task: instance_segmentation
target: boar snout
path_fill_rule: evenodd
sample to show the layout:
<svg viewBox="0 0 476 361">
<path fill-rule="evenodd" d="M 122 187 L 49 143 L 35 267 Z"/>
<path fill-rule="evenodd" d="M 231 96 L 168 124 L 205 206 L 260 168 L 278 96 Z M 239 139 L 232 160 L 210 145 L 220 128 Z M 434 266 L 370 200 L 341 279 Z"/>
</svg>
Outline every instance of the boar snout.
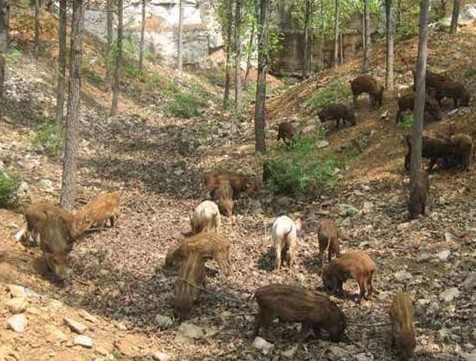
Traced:
<svg viewBox="0 0 476 361">
<path fill-rule="evenodd" d="M 71 275 L 72 271 L 70 267 L 68 266 L 67 261 L 67 257 L 63 254 L 58 254 L 50 253 L 45 255 L 45 257 L 49 267 L 60 281 L 67 279 Z"/>
</svg>

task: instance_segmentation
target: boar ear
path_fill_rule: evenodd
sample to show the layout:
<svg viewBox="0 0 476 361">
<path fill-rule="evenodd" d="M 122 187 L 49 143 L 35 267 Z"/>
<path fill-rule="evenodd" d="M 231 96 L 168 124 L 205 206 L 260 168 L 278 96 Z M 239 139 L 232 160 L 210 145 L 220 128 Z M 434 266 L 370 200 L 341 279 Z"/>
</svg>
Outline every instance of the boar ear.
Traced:
<svg viewBox="0 0 476 361">
<path fill-rule="evenodd" d="M 299 233 L 302 229 L 303 224 L 302 219 L 303 218 L 299 217 L 295 220 L 294 224 L 295 222 L 296 229 Z"/>
</svg>

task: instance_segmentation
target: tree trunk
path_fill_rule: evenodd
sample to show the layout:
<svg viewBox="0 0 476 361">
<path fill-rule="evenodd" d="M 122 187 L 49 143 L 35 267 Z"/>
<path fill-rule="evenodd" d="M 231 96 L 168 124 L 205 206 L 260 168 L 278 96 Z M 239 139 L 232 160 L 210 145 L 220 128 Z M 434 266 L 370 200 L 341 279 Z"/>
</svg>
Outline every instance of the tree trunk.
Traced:
<svg viewBox="0 0 476 361">
<path fill-rule="evenodd" d="M 386 90 L 393 90 L 394 75 L 393 72 L 394 51 L 393 28 L 392 0 L 385 0 L 386 22 L 386 76 L 385 80 L 386 84 Z"/>
<path fill-rule="evenodd" d="M 364 0 L 364 43 L 365 45 L 363 49 L 363 73 L 367 73 L 369 69 L 370 65 L 370 60 L 369 62 L 370 54 L 370 14 L 368 4 L 368 0 Z"/>
<path fill-rule="evenodd" d="M 230 71 L 231 44 L 232 40 L 232 0 L 227 0 L 226 7 L 226 15 L 227 13 L 226 22 L 226 52 L 225 75 L 225 84 L 224 91 L 223 108 L 226 109 L 228 108 L 229 95 L 230 89 L 231 78 Z"/>
<path fill-rule="evenodd" d="M 184 4 L 184 0 L 179 0 L 179 15 L 178 30 L 178 34 L 177 55 L 177 68 L 180 73 L 182 71 L 183 63 L 183 20 Z"/>
<path fill-rule="evenodd" d="M 119 98 L 120 88 L 121 69 L 122 63 L 122 58 L 123 26 L 123 0 L 117 0 L 118 24 L 117 34 L 116 57 L 116 62 L 114 72 L 114 77 L 113 94 L 110 115 L 112 116 L 117 115 Z"/>
<path fill-rule="evenodd" d="M 325 66 L 324 51 L 324 47 L 326 39 L 325 35 L 326 26 L 325 28 L 324 13 L 324 0 L 320 0 L 320 16 L 322 24 L 321 31 L 321 40 L 319 45 L 319 49 L 318 49 L 321 66 Z"/>
<path fill-rule="evenodd" d="M 34 26 L 34 46 L 36 54 L 38 55 L 40 48 L 40 25 L 41 5 L 41 0 L 35 0 L 35 5 Z"/>
<path fill-rule="evenodd" d="M 70 72 L 68 112 L 66 126 L 66 139 L 63 165 L 62 186 L 60 198 L 60 203 L 61 207 L 67 210 L 73 210 L 74 204 L 76 193 L 76 159 L 78 151 L 78 142 L 80 107 L 80 97 L 82 70 L 82 62 L 84 18 L 84 7 L 83 0 L 73 0 L 73 9 L 71 33 Z"/>
<path fill-rule="evenodd" d="M 248 88 L 248 80 L 249 72 L 251 68 L 251 60 L 253 41 L 255 33 L 255 23 L 253 20 L 249 43 L 248 49 L 247 58 L 246 70 L 244 80 L 244 89 L 247 90 Z"/>
<path fill-rule="evenodd" d="M 395 29 L 398 30 L 400 28 L 401 22 L 401 0 L 397 0 L 397 12 L 396 10 L 397 16 L 396 25 Z"/>
<path fill-rule="evenodd" d="M 112 80 L 113 68 L 113 24 L 114 4 L 114 0 L 107 0 L 107 10 L 106 14 L 107 18 L 107 37 L 106 60 L 106 77 L 105 81 L 106 85 L 106 90 L 110 91 L 112 88 L 113 78 Z"/>
<path fill-rule="evenodd" d="M 303 48 L 302 69 L 302 76 L 304 79 L 307 78 L 308 74 L 309 52 L 309 30 L 310 26 L 311 4 L 311 0 L 306 0 L 305 5 L 305 11 L 304 34 L 304 44 Z"/>
<path fill-rule="evenodd" d="M 343 39 L 343 35 L 344 34 L 340 33 L 339 38 L 339 43 L 340 61 L 341 66 L 344 62 Z"/>
<path fill-rule="evenodd" d="M 57 91 L 56 114 L 56 124 L 60 130 L 63 126 L 63 121 L 64 107 L 66 87 L 66 51 L 67 39 L 66 41 L 67 34 L 66 30 L 67 24 L 67 0 L 60 0 L 59 7 L 59 20 L 58 37 L 59 43 L 58 66 L 58 78 Z"/>
<path fill-rule="evenodd" d="M 145 36 L 146 16 L 146 4 L 147 0 L 142 0 L 142 16 L 141 29 L 140 44 L 139 65 L 139 71 L 142 71 L 143 67 L 144 48 L 145 46 Z"/>
<path fill-rule="evenodd" d="M 339 64 L 339 15 L 339 11 L 338 0 L 335 0 L 335 12 L 334 33 L 335 37 L 334 48 L 334 67 L 337 67 Z"/>
<path fill-rule="evenodd" d="M 235 7 L 235 47 L 236 51 L 235 64 L 235 109 L 238 113 L 241 110 L 242 104 L 241 79 L 240 77 L 241 61 L 241 50 L 242 50 L 240 34 L 241 24 L 241 11 L 242 5 L 241 0 L 236 0 Z"/>
<path fill-rule="evenodd" d="M 266 153 L 265 130 L 265 111 L 266 89 L 266 80 L 269 52 L 268 41 L 269 37 L 268 28 L 269 24 L 270 0 L 260 0 L 260 10 L 258 34 L 258 72 L 255 109 L 255 150 L 259 153 Z"/>
<path fill-rule="evenodd" d="M 450 29 L 450 33 L 453 34 L 457 32 L 457 28 L 459 15 L 460 9 L 460 0 L 454 0 L 453 3 L 453 8 L 451 22 Z"/>
<path fill-rule="evenodd" d="M 3 99 L 4 86 L 5 78 L 5 66 L 6 64 L 5 55 L 8 49 L 9 20 L 9 16 L 10 0 L 0 0 L 0 99 Z M 0 111 L 1 114 L 1 108 Z"/>
<path fill-rule="evenodd" d="M 421 165 L 422 147 L 423 118 L 424 116 L 425 90 L 426 64 L 427 58 L 427 51 L 428 31 L 427 27 L 428 21 L 429 4 L 430 0 L 421 0 L 420 6 L 419 29 L 419 33 L 418 54 L 416 68 L 416 81 L 415 104 L 413 115 L 414 121 L 412 139 L 411 160 L 410 164 L 411 176 L 411 185 L 414 185 L 414 178 L 416 171 L 420 169 Z"/>
</svg>

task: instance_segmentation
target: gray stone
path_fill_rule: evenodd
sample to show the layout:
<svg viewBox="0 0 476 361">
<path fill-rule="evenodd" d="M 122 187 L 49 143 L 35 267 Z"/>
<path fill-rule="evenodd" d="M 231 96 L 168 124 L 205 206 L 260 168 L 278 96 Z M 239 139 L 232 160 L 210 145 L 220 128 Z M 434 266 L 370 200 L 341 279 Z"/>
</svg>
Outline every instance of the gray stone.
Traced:
<svg viewBox="0 0 476 361">
<path fill-rule="evenodd" d="M 257 349 L 261 351 L 264 355 L 267 355 L 274 347 L 274 345 L 272 343 L 268 342 L 262 338 L 260 337 L 256 337 L 253 342 L 252 346 Z"/>
<path fill-rule="evenodd" d="M 401 270 L 401 271 L 396 272 L 394 276 L 397 281 L 401 282 L 412 279 L 413 278 L 412 274 L 405 270 Z"/>
<path fill-rule="evenodd" d="M 73 332 L 75 332 L 79 334 L 83 334 L 87 329 L 87 327 L 81 323 L 73 319 L 64 317 L 64 321 L 65 323 Z"/>
<path fill-rule="evenodd" d="M 362 210 L 363 215 L 364 214 L 366 214 L 371 212 L 373 208 L 373 203 L 365 201 Z"/>
<path fill-rule="evenodd" d="M 451 253 L 450 250 L 443 250 L 437 254 L 437 257 L 440 261 L 445 262 L 447 261 Z"/>
<path fill-rule="evenodd" d="M 25 311 L 28 305 L 28 304 L 27 300 L 23 297 L 16 297 L 8 300 L 7 300 L 6 304 L 10 312 L 17 314 L 21 313 Z"/>
<path fill-rule="evenodd" d="M 26 316 L 22 314 L 18 314 L 11 317 L 7 320 L 7 324 L 8 328 L 16 332 L 20 333 L 24 331 L 27 325 L 27 320 Z"/>
<path fill-rule="evenodd" d="M 462 286 L 467 289 L 472 289 L 476 288 L 476 272 L 473 272 L 469 274 L 464 281 L 463 280 Z"/>
<path fill-rule="evenodd" d="M 169 327 L 173 325 L 173 321 L 172 318 L 158 314 L 158 315 L 155 316 L 155 321 L 158 327 L 165 328 Z"/>
<path fill-rule="evenodd" d="M 319 140 L 317 141 L 316 142 L 316 147 L 319 149 L 325 148 L 325 147 L 329 146 L 329 142 L 325 140 Z"/>
<path fill-rule="evenodd" d="M 460 291 L 456 287 L 452 287 L 440 293 L 439 298 L 444 301 L 446 302 L 450 302 L 455 298 L 456 298 L 460 295 Z"/>
<path fill-rule="evenodd" d="M 16 297 L 27 297 L 27 293 L 25 288 L 23 286 L 15 285 L 8 285 L 8 289 L 10 293 L 11 297 L 15 298 Z"/>
<path fill-rule="evenodd" d="M 158 351 L 159 352 L 154 353 L 153 358 L 154 360 L 161 361 L 171 361 L 175 358 L 170 354 L 166 353 Z"/>
<path fill-rule="evenodd" d="M 286 358 L 291 359 L 292 359 L 296 353 L 297 349 L 297 346 L 285 351 L 280 352 L 282 353 L 280 354 Z"/>
<path fill-rule="evenodd" d="M 448 232 L 445 232 L 444 236 L 445 238 L 445 242 L 454 242 L 455 240 L 455 236 L 452 234 Z"/>
<path fill-rule="evenodd" d="M 358 209 L 353 206 L 349 204 L 339 204 L 340 214 L 345 217 L 351 217 L 358 213 Z"/>
<path fill-rule="evenodd" d="M 51 180 L 44 178 L 46 179 L 42 179 L 38 182 L 38 186 L 40 189 L 47 190 L 51 190 L 53 187 L 53 182 Z"/>
<path fill-rule="evenodd" d="M 373 354 L 369 353 L 358 353 L 360 354 L 356 354 L 354 357 L 356 361 L 373 361 L 374 359 L 374 358 Z"/>
<path fill-rule="evenodd" d="M 79 345 L 86 348 L 92 348 L 93 346 L 93 341 L 88 336 L 82 335 L 78 335 L 80 336 L 76 336 L 73 341 L 74 345 Z"/>
<path fill-rule="evenodd" d="M 97 318 L 86 311 L 85 310 L 81 310 L 80 312 L 79 310 L 79 315 L 84 319 L 89 322 L 93 323 L 97 322 Z"/>
<path fill-rule="evenodd" d="M 205 338 L 205 335 L 202 328 L 198 326 L 188 323 L 184 322 L 179 326 L 178 333 L 181 336 L 187 338 L 196 339 L 200 339 Z"/>
</svg>

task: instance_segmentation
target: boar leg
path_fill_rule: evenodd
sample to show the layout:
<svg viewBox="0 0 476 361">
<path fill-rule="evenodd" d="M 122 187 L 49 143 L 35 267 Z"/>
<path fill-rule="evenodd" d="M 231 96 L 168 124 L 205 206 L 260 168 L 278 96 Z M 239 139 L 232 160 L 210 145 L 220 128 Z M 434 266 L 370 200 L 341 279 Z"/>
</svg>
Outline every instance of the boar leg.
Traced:
<svg viewBox="0 0 476 361">
<path fill-rule="evenodd" d="M 356 108 L 357 106 L 357 100 L 358 96 L 357 94 L 353 94 L 353 108 Z"/>
<path fill-rule="evenodd" d="M 281 249 L 280 245 L 277 245 L 275 251 L 275 268 L 278 272 L 280 270 L 281 264 Z"/>
<path fill-rule="evenodd" d="M 372 272 L 369 277 L 368 280 L 368 295 L 371 295 L 372 294 L 374 290 L 372 281 L 373 273 L 374 272 Z"/>
<path fill-rule="evenodd" d="M 319 253 L 320 267 L 322 270 L 324 267 L 324 262 L 325 254 L 324 252 L 326 251 L 321 251 L 320 249 Z"/>
<path fill-rule="evenodd" d="M 359 288 L 358 304 L 359 303 L 361 303 L 362 299 L 363 298 L 367 299 L 365 295 L 366 288 L 365 283 L 365 278 L 359 278 L 357 281 Z"/>
<path fill-rule="evenodd" d="M 428 164 L 427 172 L 431 172 L 433 168 L 437 161 L 437 158 L 431 158 L 430 161 L 429 166 Z"/>
<path fill-rule="evenodd" d="M 308 322 L 303 322 L 302 324 L 300 333 L 298 337 L 298 344 L 296 349 L 296 353 L 300 348 L 302 344 L 307 338 L 312 327 L 311 324 L 307 323 Z"/>
</svg>

